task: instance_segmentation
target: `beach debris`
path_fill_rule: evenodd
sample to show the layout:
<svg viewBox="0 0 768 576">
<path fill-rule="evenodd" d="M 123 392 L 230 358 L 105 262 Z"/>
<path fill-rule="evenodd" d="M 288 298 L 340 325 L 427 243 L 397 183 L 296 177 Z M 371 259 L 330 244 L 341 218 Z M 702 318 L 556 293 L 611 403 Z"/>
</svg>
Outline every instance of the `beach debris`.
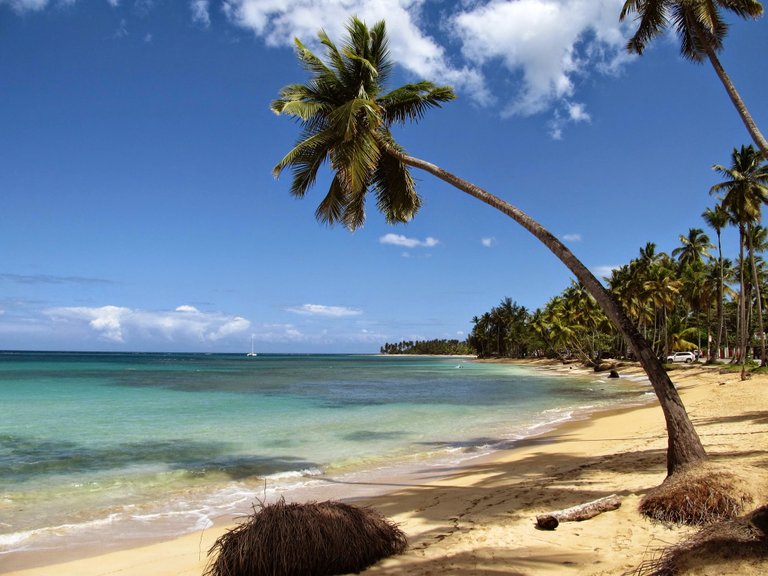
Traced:
<svg viewBox="0 0 768 576">
<path fill-rule="evenodd" d="M 742 513 L 746 506 L 754 501 L 752 490 L 744 475 L 738 476 L 724 467 L 709 463 L 697 463 L 684 468 L 666 478 L 662 484 L 650 490 L 641 500 L 639 507 L 640 512 L 648 517 L 662 522 L 677 523 L 689 525 L 702 525 L 720 520 L 733 518 Z"/>
<path fill-rule="evenodd" d="M 745 515 L 733 519 L 719 521 L 703 528 L 693 535 L 679 543 L 661 550 L 659 555 L 655 558 L 644 562 L 633 572 L 633 576 L 672 576 L 689 573 L 704 566 L 719 566 L 722 571 L 722 561 L 727 560 L 729 573 L 740 573 L 738 566 L 743 563 L 752 567 L 757 563 L 768 561 L 768 506 L 763 506 Z"/>
<path fill-rule="evenodd" d="M 210 559 L 203 576 L 328 576 L 342 574 L 357 573 L 386 557 L 401 553 L 407 548 L 406 536 L 397 526 L 369 507 L 360 507 L 334 501 L 299 503 L 287 503 L 281 498 L 278 502 L 261 506 L 243 522 L 220 537 L 207 553 Z"/>
<path fill-rule="evenodd" d="M 604 512 L 618 509 L 621 505 L 621 500 L 618 495 L 614 494 L 589 502 L 565 509 L 537 516 L 536 527 L 543 530 L 553 530 L 557 528 L 561 522 L 574 521 L 583 521 L 594 517 Z"/>
</svg>

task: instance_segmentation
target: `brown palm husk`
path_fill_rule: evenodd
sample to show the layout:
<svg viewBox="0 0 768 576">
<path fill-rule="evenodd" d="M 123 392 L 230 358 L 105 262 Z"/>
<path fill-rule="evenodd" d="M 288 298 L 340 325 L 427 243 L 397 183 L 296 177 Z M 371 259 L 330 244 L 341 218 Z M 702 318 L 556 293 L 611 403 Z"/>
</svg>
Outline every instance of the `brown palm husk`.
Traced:
<svg viewBox="0 0 768 576">
<path fill-rule="evenodd" d="M 633 574 L 637 576 L 675 576 L 689 573 L 722 575 L 723 566 L 728 565 L 728 574 L 740 573 L 739 564 L 752 565 L 758 562 L 768 563 L 768 506 L 763 506 L 746 515 L 734 519 L 720 521 L 705 527 L 692 536 L 678 544 L 664 549 L 658 558 L 645 562 Z"/>
<path fill-rule="evenodd" d="M 700 463 L 683 469 L 670 476 L 659 486 L 649 491 L 642 499 L 639 506 L 640 512 L 648 517 L 662 522 L 692 525 L 704 525 L 718 520 L 734 518 L 743 512 L 746 506 L 754 501 L 749 484 L 742 478 L 724 468 L 706 463 Z"/>
<path fill-rule="evenodd" d="M 359 572 L 383 558 L 403 552 L 407 546 L 406 537 L 398 527 L 371 509 L 332 501 L 301 503 L 286 503 L 283 499 L 273 504 L 263 505 L 238 526 L 221 536 L 209 551 L 210 562 L 203 576 L 326 576 Z"/>
</svg>

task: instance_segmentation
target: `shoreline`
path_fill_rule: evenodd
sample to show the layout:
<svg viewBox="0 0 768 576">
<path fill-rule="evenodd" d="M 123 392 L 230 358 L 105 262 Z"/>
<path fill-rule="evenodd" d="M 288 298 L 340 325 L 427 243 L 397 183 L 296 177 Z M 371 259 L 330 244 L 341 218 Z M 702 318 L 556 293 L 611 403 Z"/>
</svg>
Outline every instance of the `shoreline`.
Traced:
<svg viewBox="0 0 768 576">
<path fill-rule="evenodd" d="M 423 467 L 418 478 L 385 478 L 367 485 L 384 492 L 349 500 L 371 506 L 400 524 L 409 539 L 409 549 L 404 555 L 385 560 L 364 574 L 495 573 L 493 566 L 516 566 L 520 574 L 616 574 L 638 565 L 656 545 L 677 540 L 692 529 L 659 527 L 640 517 L 636 510 L 640 495 L 664 480 L 666 436 L 661 412 L 655 400 L 648 404 L 602 410 L 588 416 L 559 423 L 555 428 L 519 441 L 510 448 L 477 457 L 459 466 Z M 118 573 L 164 576 L 200 576 L 206 563 L 206 553 L 217 537 L 235 522 L 224 517 L 212 527 L 171 540 L 64 561 L 58 550 L 38 552 L 39 566 L 8 572 L 0 556 L 0 573 L 12 576 L 40 576 L 54 572 L 61 576 L 97 576 Z M 701 366 L 670 373 L 711 456 L 713 439 L 723 443 L 723 437 L 704 434 L 697 420 L 715 421 L 727 404 L 724 399 L 737 389 L 744 397 L 728 410 L 743 408 L 748 397 L 750 409 L 768 411 L 768 402 L 751 392 L 768 383 L 768 377 L 758 376 L 740 384 L 737 374 L 723 374 Z M 534 515 L 582 503 L 615 492 L 623 496 L 622 508 L 584 523 L 567 524 L 550 534 L 532 529 Z M 753 459 L 768 456 L 763 447 L 768 436 L 768 419 L 763 419 L 751 433 Z M 574 375 L 578 368 L 526 361 L 513 363 Z M 336 498 L 357 483 L 338 483 Z M 633 366 L 619 369 L 624 378 L 637 373 Z M 743 443 L 742 432 L 734 432 L 738 447 Z M 728 419 L 731 428 L 744 423 Z M 592 533 L 600 526 L 602 535 Z M 607 547 L 606 538 L 616 544 Z"/>
</svg>

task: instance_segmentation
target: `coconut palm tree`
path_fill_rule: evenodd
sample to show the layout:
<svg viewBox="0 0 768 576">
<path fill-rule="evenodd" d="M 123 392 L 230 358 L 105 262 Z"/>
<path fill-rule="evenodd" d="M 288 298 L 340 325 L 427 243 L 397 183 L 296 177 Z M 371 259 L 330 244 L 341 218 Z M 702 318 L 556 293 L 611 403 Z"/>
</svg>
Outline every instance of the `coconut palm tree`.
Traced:
<svg viewBox="0 0 768 576">
<path fill-rule="evenodd" d="M 705 259 L 710 257 L 709 250 L 713 247 L 709 238 L 702 229 L 696 228 L 690 228 L 687 236 L 680 235 L 679 239 L 681 246 L 674 249 L 671 254 L 678 259 L 681 269 L 689 265 L 700 263 Z"/>
<path fill-rule="evenodd" d="M 724 286 L 724 273 L 721 238 L 721 233 L 723 229 L 727 225 L 729 220 L 727 211 L 719 203 L 713 208 L 707 208 L 702 216 L 706 223 L 715 230 L 717 238 L 719 276 L 718 291 L 716 307 L 717 321 L 717 329 L 715 332 L 715 336 L 713 349 L 708 356 L 707 363 L 714 363 L 719 355 L 723 330 L 724 317 L 723 310 Z"/>
<path fill-rule="evenodd" d="M 319 221 L 331 224 L 338 222 L 353 230 L 363 223 L 365 197 L 369 191 L 375 195 L 378 207 L 389 223 L 406 222 L 413 218 L 421 205 L 409 168 L 419 168 L 507 215 L 534 235 L 564 263 L 597 301 L 627 340 L 646 371 L 661 405 L 666 420 L 668 435 L 667 469 L 670 475 L 681 466 L 706 459 L 706 453 L 675 388 L 659 360 L 607 290 L 561 241 L 523 211 L 477 186 L 431 163 L 409 155 L 395 141 L 390 130 L 391 126 L 418 120 L 428 110 L 454 98 L 453 89 L 424 81 L 385 92 L 385 85 L 392 66 L 388 54 L 384 21 L 369 29 L 360 19 L 352 18 L 348 25 L 348 38 L 340 50 L 323 31 L 318 36 L 326 51 L 327 62 L 318 57 L 300 42 L 296 41 L 297 57 L 312 76 L 306 84 L 293 84 L 283 88 L 271 107 L 275 113 L 295 117 L 304 129 L 297 144 L 274 168 L 276 177 L 287 167 L 293 168 L 292 194 L 302 198 L 315 182 L 318 170 L 327 161 L 334 174 L 329 190 L 315 213 Z"/>
<path fill-rule="evenodd" d="M 758 128 L 741 97 L 722 65 L 717 55 L 723 48 L 723 41 L 729 28 L 721 13 L 722 10 L 727 10 L 742 18 L 750 17 L 755 19 L 763 14 L 763 5 L 757 0 L 626 0 L 619 17 L 622 21 L 630 14 L 636 13 L 639 24 L 637 30 L 626 46 L 629 51 L 641 55 L 650 41 L 658 36 L 662 36 L 668 27 L 673 26 L 681 42 L 680 52 L 685 58 L 697 63 L 707 58 L 721 81 L 754 142 L 768 159 L 768 142 Z"/>
<path fill-rule="evenodd" d="M 761 363 L 766 363 L 766 344 L 762 316 L 762 307 L 754 256 L 753 235 L 752 230 L 754 225 L 760 221 L 762 204 L 768 203 L 768 166 L 761 154 L 750 144 L 733 150 L 731 156 L 731 166 L 714 165 L 713 169 L 722 175 L 726 180 L 711 187 L 710 193 L 714 194 L 723 193 L 721 203 L 735 224 L 739 227 L 741 266 L 741 292 L 742 348 L 742 379 L 745 375 L 744 365 L 747 345 L 746 300 L 744 292 L 743 271 L 744 267 L 743 252 L 745 240 L 748 247 L 758 307 L 758 325 L 761 337 Z"/>
</svg>

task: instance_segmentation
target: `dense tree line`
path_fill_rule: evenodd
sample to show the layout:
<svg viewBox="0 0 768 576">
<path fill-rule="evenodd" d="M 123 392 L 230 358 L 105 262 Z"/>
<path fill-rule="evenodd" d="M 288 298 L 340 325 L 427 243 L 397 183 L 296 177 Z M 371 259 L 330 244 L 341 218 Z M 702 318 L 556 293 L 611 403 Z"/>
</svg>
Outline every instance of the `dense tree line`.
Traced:
<svg viewBox="0 0 768 576">
<path fill-rule="evenodd" d="M 691 228 L 679 238 L 680 244 L 669 253 L 659 252 L 652 241 L 640 249 L 637 257 L 624 266 L 614 269 L 606 281 L 610 291 L 660 358 L 679 350 L 700 350 L 709 363 L 725 356 L 744 365 L 749 358 L 767 361 L 763 324 L 764 296 L 768 290 L 768 269 L 762 255 L 768 250 L 768 230 L 760 224 L 762 205 L 768 201 L 768 165 L 752 145 L 733 150 L 730 166 L 713 166 L 724 179 L 709 190 L 719 201 L 703 212 L 703 221 L 716 235 L 716 245 L 702 228 Z M 632 355 L 626 343 L 590 294 L 578 282 L 573 282 L 561 294 L 554 297 L 541 309 L 530 312 L 507 298 L 488 312 L 473 318 L 473 328 L 468 340 L 479 356 L 502 356 L 523 357 L 533 355 L 577 358 L 588 364 L 599 362 L 601 356 L 626 357 Z M 723 256 L 720 235 L 729 224 L 739 232 L 739 253 L 733 260 Z"/>
<path fill-rule="evenodd" d="M 402 341 L 398 343 L 385 343 L 380 349 L 381 354 L 446 355 L 475 355 L 474 349 L 465 341 L 441 339 L 435 339 L 427 341 Z"/>
</svg>

